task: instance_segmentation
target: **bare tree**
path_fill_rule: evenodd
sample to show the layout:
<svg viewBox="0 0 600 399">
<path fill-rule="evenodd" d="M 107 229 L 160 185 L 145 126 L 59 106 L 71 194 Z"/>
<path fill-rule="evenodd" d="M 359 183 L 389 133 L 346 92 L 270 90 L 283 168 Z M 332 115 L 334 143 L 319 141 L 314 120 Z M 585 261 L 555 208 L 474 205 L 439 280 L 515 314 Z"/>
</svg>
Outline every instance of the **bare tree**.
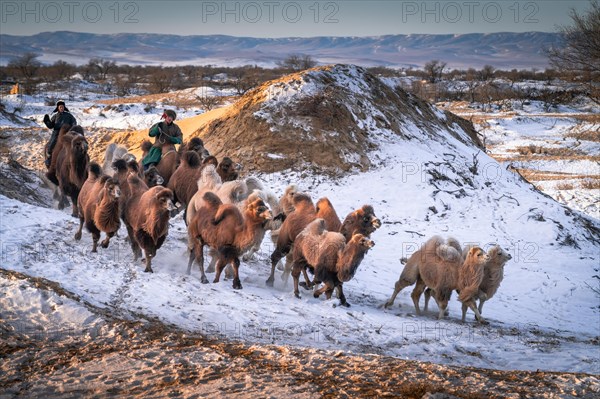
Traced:
<svg viewBox="0 0 600 399">
<path fill-rule="evenodd" d="M 426 63 L 424 67 L 425 72 L 429 83 L 434 83 L 442 78 L 443 71 L 447 64 L 438 60 L 433 60 Z"/>
<path fill-rule="evenodd" d="M 202 95 L 198 96 L 197 94 L 196 98 L 201 107 L 206 111 L 209 111 L 217 107 L 221 103 L 221 99 L 217 96 L 211 95 Z"/>
<path fill-rule="evenodd" d="M 41 65 L 41 63 L 36 59 L 40 56 L 34 53 L 28 52 L 19 57 L 12 60 L 7 65 L 8 69 L 14 73 L 22 79 L 22 84 L 25 94 L 32 94 L 35 90 L 35 83 L 34 79 Z"/>
<path fill-rule="evenodd" d="M 480 71 L 479 72 L 479 80 L 485 82 L 493 79 L 494 77 L 495 69 L 493 66 L 489 65 L 484 65 Z"/>
<path fill-rule="evenodd" d="M 162 67 L 158 67 L 148 76 L 149 84 L 149 91 L 154 94 L 159 93 L 164 93 L 168 92 L 171 87 L 172 83 L 174 79 L 174 74 L 171 69 Z"/>
<path fill-rule="evenodd" d="M 477 77 L 477 71 L 473 68 L 469 68 L 466 73 L 465 81 L 466 85 L 466 90 L 470 97 L 470 103 L 474 103 L 476 99 L 476 95 L 478 88 L 481 84 Z"/>
<path fill-rule="evenodd" d="M 67 62 L 62 60 L 58 60 L 50 66 L 46 68 L 46 73 L 51 80 L 55 81 L 64 80 L 70 77 L 74 72 L 76 68 L 74 64 L 67 63 Z"/>
<path fill-rule="evenodd" d="M 100 76 L 101 81 L 107 78 L 108 73 L 116 69 L 116 65 L 115 61 L 113 61 L 101 58 L 93 58 L 89 60 L 89 64 L 95 68 L 96 68 Z"/>
<path fill-rule="evenodd" d="M 596 74 L 600 73 L 600 3 L 596 0 L 590 2 L 591 8 L 587 14 L 580 14 L 572 8 L 570 16 L 575 26 L 563 26 L 558 29 L 563 36 L 565 41 L 564 46 L 556 47 L 549 49 L 548 53 L 551 64 L 560 70 L 575 71 L 581 73 L 588 71 Z"/>
<path fill-rule="evenodd" d="M 299 71 L 311 68 L 316 66 L 317 62 L 309 55 L 295 54 L 291 54 L 282 61 L 278 63 L 279 66 L 285 69 L 293 71 Z"/>
</svg>

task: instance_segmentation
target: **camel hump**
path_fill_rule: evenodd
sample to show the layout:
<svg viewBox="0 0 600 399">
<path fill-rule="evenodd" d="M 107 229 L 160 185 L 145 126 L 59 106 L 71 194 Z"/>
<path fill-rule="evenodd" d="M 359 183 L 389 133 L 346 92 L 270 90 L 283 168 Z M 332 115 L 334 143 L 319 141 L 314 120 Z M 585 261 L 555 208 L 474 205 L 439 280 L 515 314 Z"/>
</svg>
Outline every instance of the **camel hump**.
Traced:
<svg viewBox="0 0 600 399">
<path fill-rule="evenodd" d="M 206 204 L 207 204 L 211 207 L 217 207 L 223 204 L 221 200 L 214 192 L 208 191 L 202 197 Z"/>
<path fill-rule="evenodd" d="M 141 145 L 141 150 L 144 152 L 149 152 L 153 145 L 150 141 L 146 140 L 144 140 Z"/>
<path fill-rule="evenodd" d="M 101 176 L 102 174 L 102 170 L 101 166 L 97 163 L 95 162 L 91 162 L 89 165 L 89 173 L 95 178 L 97 178 Z"/>
<path fill-rule="evenodd" d="M 197 152 L 193 151 L 186 151 L 182 159 L 190 168 L 196 168 L 200 167 L 201 163 L 201 161 L 200 157 Z"/>
</svg>

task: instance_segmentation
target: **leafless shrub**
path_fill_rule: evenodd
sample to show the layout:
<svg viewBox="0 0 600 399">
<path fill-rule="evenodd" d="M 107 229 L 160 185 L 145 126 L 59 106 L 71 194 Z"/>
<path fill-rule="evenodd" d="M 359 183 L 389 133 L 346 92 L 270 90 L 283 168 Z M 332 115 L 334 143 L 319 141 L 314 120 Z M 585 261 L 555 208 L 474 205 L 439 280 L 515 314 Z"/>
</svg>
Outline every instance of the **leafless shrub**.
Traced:
<svg viewBox="0 0 600 399">
<path fill-rule="evenodd" d="M 566 182 L 561 182 L 556 184 L 556 189 L 563 191 L 569 190 L 573 190 L 574 188 L 574 184 Z"/>
<path fill-rule="evenodd" d="M 592 190 L 596 190 L 600 189 L 600 178 L 586 178 L 581 181 L 581 188 Z"/>
<path fill-rule="evenodd" d="M 202 96 L 195 96 L 197 100 L 201 107 L 207 111 L 209 111 L 215 108 L 221 104 L 221 99 L 217 96 L 208 95 L 204 95 Z"/>
</svg>

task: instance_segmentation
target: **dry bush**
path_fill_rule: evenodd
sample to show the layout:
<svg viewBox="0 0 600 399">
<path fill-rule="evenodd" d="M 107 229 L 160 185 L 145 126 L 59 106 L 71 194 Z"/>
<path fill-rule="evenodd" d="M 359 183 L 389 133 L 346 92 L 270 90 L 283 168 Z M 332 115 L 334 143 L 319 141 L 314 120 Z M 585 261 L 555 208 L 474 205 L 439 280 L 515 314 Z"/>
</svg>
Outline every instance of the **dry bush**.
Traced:
<svg viewBox="0 0 600 399">
<path fill-rule="evenodd" d="M 535 155 L 554 156 L 569 157 L 585 155 L 580 151 L 568 148 L 558 148 L 546 147 L 539 145 L 531 144 L 527 146 L 520 146 L 515 149 L 520 155 Z"/>
<path fill-rule="evenodd" d="M 581 181 L 581 188 L 592 190 L 595 190 L 600 189 L 600 178 L 586 178 Z"/>
<path fill-rule="evenodd" d="M 596 142 L 600 142 L 600 134 L 596 131 L 588 130 L 584 130 L 586 131 L 565 134 L 565 137 L 572 138 L 579 140 Z"/>
<path fill-rule="evenodd" d="M 572 190 L 574 189 L 574 185 L 571 183 L 565 182 L 561 182 L 556 184 L 556 189 L 563 191 L 566 190 Z"/>
</svg>

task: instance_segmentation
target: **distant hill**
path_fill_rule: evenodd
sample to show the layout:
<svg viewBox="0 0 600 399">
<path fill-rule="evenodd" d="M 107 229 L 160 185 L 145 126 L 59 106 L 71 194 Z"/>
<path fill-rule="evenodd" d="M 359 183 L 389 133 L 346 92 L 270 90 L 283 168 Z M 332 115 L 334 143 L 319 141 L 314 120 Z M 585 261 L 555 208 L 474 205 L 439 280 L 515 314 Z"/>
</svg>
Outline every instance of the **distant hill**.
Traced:
<svg viewBox="0 0 600 399">
<path fill-rule="evenodd" d="M 450 68 L 482 67 L 485 63 L 501 69 L 546 68 L 548 64 L 545 49 L 562 43 L 560 34 L 543 32 L 437 35 L 420 34 L 361 37 L 258 38 L 217 35 L 204 35 L 184 36 L 160 34 L 99 34 L 59 31 L 41 33 L 29 36 L 0 35 L 0 63 L 5 64 L 12 58 L 26 52 L 38 53 L 42 62 L 51 63 L 59 59 L 78 64 L 86 63 L 91 57 L 100 57 L 113 60 L 119 63 L 168 65 L 183 64 L 208 64 L 230 66 L 250 64 L 271 67 L 291 53 L 308 54 L 321 64 L 340 63 L 350 63 L 365 66 L 418 67 L 431 60 L 438 59 L 446 62 Z"/>
</svg>

